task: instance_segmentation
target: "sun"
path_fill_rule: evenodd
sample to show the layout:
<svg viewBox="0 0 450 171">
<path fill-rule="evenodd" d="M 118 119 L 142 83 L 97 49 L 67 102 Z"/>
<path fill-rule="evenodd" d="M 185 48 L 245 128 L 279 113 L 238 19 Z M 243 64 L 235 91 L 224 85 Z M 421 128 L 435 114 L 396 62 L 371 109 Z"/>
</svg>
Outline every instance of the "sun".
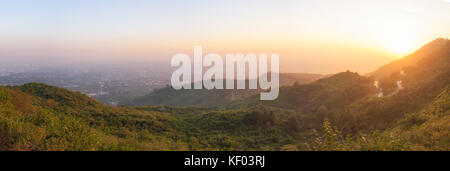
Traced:
<svg viewBox="0 0 450 171">
<path fill-rule="evenodd" d="M 417 39 L 413 36 L 415 35 L 410 35 L 403 33 L 399 33 L 395 35 L 392 35 L 386 42 L 387 49 L 392 53 L 398 55 L 406 55 L 412 52 L 415 48 L 416 42 L 417 44 Z"/>
<path fill-rule="evenodd" d="M 419 47 L 420 43 L 423 38 L 424 34 L 424 30 L 415 22 L 409 20 L 407 18 L 400 20 L 393 20 L 380 24 L 380 28 L 373 32 L 373 36 L 378 40 L 382 48 L 387 52 L 395 56 L 401 57 L 407 55 L 411 53 Z"/>
<path fill-rule="evenodd" d="M 413 52 L 418 46 L 420 42 L 421 33 L 418 28 L 411 24 L 403 24 L 395 23 L 397 24 L 392 24 L 387 27 L 387 29 L 383 30 L 382 36 L 378 37 L 380 38 L 383 45 L 388 52 L 394 55 L 399 56 L 404 56 L 409 54 Z"/>
</svg>

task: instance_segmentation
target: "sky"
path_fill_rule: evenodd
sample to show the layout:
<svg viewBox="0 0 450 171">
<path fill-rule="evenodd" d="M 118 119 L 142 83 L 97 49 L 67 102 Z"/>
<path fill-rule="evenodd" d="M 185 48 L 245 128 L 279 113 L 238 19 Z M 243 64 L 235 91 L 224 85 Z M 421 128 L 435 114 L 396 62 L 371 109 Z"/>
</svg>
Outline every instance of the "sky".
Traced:
<svg viewBox="0 0 450 171">
<path fill-rule="evenodd" d="M 228 53 L 280 53 L 280 71 L 285 72 L 332 73 L 348 70 L 363 72 L 369 72 L 384 64 L 407 55 L 428 42 L 440 37 L 450 38 L 450 0 L 444 0 L 273 0 L 113 0 L 1 0 L 0 5 L 0 62 L 5 63 L 75 63 L 80 62 L 91 63 L 114 62 L 168 62 L 176 52 L 192 54 L 194 45 L 202 45 L 205 53 L 216 53 L 224 55 Z"/>
</svg>

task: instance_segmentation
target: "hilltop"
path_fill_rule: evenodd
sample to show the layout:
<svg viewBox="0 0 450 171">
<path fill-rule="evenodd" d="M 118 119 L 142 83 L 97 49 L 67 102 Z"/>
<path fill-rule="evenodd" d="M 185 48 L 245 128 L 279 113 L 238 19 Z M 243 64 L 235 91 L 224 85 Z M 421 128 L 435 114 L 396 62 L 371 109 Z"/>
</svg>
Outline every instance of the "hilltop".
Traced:
<svg viewBox="0 0 450 171">
<path fill-rule="evenodd" d="M 219 90 L 215 89 L 213 90 L 199 89 L 201 90 L 191 89 L 188 90 L 184 89 L 180 90 L 176 90 L 169 86 L 161 89 L 157 89 L 150 93 L 141 97 L 135 98 L 135 99 L 123 102 L 120 104 L 136 106 L 157 105 L 186 106 L 209 107 L 216 107 L 236 101 L 244 99 L 259 94 L 261 90 L 253 90 L 249 89 L 241 90 L 231 90 L 225 89 Z M 317 80 L 325 76 L 318 74 L 287 73 L 280 73 L 280 86 L 291 86 L 295 84 L 300 85 L 309 83 Z M 248 79 L 246 84 L 248 87 Z"/>
</svg>

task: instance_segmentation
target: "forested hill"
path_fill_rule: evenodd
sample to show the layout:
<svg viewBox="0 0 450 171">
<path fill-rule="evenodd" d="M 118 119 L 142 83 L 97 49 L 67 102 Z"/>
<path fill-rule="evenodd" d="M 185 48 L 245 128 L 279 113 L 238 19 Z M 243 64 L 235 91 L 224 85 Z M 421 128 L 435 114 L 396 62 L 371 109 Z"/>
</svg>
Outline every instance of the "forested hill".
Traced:
<svg viewBox="0 0 450 171">
<path fill-rule="evenodd" d="M 233 102 L 234 101 L 241 100 L 257 94 L 259 94 L 260 90 L 230 90 L 226 89 L 220 90 L 215 89 L 213 90 L 205 90 L 207 89 L 195 90 L 194 89 L 188 90 L 183 89 L 181 90 L 176 90 L 169 86 L 161 89 L 158 89 L 151 93 L 135 99 L 128 101 L 123 102 L 120 104 L 136 106 L 161 105 L 184 106 L 211 107 L 216 107 Z M 288 86 L 306 84 L 317 80 L 325 76 L 318 74 L 312 74 L 290 73 L 280 73 L 280 86 Z M 248 79 L 246 84 L 248 87 Z"/>
<path fill-rule="evenodd" d="M 198 108 L 152 107 L 114 107 L 105 105 L 79 93 L 56 87 L 38 83 L 32 83 L 21 86 L 8 87 L 0 86 L 0 150 L 253 150 L 260 149 L 273 150 L 279 149 L 285 144 L 296 143 L 299 136 L 288 130 L 299 125 L 286 125 L 290 116 L 287 111 L 267 109 L 232 110 L 228 111 L 202 109 Z"/>
<path fill-rule="evenodd" d="M 313 113 L 321 108 L 338 108 L 350 104 L 356 100 L 367 96 L 376 92 L 376 88 L 373 86 L 374 78 L 365 77 L 353 72 L 347 71 L 325 78 L 319 80 L 309 84 L 281 87 L 279 97 L 273 101 L 260 101 L 258 95 L 245 99 L 227 104 L 226 107 L 231 108 L 241 108 L 250 107 L 256 105 L 266 105 L 297 110 L 298 111 L 309 113 Z"/>
</svg>

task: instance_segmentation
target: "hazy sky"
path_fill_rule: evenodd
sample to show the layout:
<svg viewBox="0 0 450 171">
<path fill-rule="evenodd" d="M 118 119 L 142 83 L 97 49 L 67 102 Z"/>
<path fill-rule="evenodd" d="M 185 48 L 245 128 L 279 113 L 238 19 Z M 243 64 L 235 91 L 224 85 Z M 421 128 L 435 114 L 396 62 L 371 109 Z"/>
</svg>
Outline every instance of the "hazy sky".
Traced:
<svg viewBox="0 0 450 171">
<path fill-rule="evenodd" d="M 57 0 L 0 0 L 0 59 L 3 63 L 16 62 L 39 63 L 52 62 L 169 61 L 175 53 L 192 53 L 194 45 L 202 45 L 205 51 L 222 54 L 229 53 L 280 53 L 281 72 L 299 72 L 332 73 L 349 69 L 355 71 L 366 72 L 414 50 L 437 37 L 450 38 L 450 0 L 425 0 L 419 1 L 407 0 L 303 0 L 180 0 Z"/>
</svg>

